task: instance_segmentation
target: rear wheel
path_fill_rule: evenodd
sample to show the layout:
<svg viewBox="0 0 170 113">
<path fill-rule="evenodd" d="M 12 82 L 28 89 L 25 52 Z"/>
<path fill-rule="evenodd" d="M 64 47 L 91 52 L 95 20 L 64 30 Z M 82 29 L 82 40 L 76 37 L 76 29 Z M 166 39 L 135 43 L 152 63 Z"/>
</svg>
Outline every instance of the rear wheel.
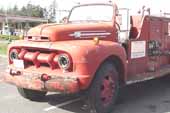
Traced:
<svg viewBox="0 0 170 113">
<path fill-rule="evenodd" d="M 32 90 L 28 89 L 22 88 L 17 87 L 19 94 L 23 97 L 30 100 L 35 101 L 39 101 L 44 98 L 47 92 L 39 91 Z"/>
<path fill-rule="evenodd" d="M 99 69 L 96 74 L 96 77 L 93 82 L 88 94 L 88 101 L 90 105 L 90 107 L 93 112 L 94 113 L 110 113 L 113 109 L 119 90 L 118 75 L 118 73 L 115 67 L 112 63 L 108 62 L 105 62 Z"/>
</svg>

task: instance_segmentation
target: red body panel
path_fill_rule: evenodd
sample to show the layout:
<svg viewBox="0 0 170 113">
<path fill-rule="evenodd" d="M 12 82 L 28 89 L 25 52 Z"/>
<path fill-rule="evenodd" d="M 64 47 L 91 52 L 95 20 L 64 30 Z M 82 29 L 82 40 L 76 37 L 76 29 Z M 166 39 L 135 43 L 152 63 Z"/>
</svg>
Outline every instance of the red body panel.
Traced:
<svg viewBox="0 0 170 113">
<path fill-rule="evenodd" d="M 52 42 L 41 42 L 42 46 L 44 43 L 44 49 L 66 51 L 64 52 L 69 53 L 72 59 L 72 62 L 74 62 L 73 67 L 73 72 L 76 74 L 71 74 L 78 78 L 84 75 L 85 76 L 89 75 L 88 76 L 88 79 L 79 79 L 80 83 L 80 89 L 87 89 L 89 86 L 91 82 L 94 77 L 96 71 L 99 67 L 104 61 L 107 58 L 111 56 L 118 56 L 124 65 L 125 66 L 121 68 L 125 70 L 126 70 L 126 54 L 123 47 L 122 48 L 119 44 L 108 41 L 100 41 L 99 45 L 95 45 L 93 41 L 94 40 L 76 40 L 78 41 L 72 40 L 74 41 L 67 41 L 67 43 L 65 43 L 65 41 L 56 42 L 50 43 Z M 26 47 L 33 48 L 37 48 L 37 42 L 33 42 L 27 43 L 27 41 L 20 41 L 17 43 L 18 42 L 16 42 L 10 46 L 12 47 L 21 48 L 28 48 Z M 47 68 L 43 68 L 41 65 L 38 69 L 35 69 L 39 72 L 40 70 L 41 74 L 46 73 L 50 75 L 53 74 L 56 76 L 55 74 L 54 74 L 57 69 L 53 70 Z M 32 60 L 32 57 L 31 54 L 29 59 L 29 55 L 30 54 L 29 52 L 27 56 L 27 53 L 24 57 L 28 60 Z M 49 49 L 47 45 L 45 48 L 45 45 L 51 44 L 50 48 Z M 39 59 L 37 60 L 40 60 L 41 56 L 40 54 L 38 57 Z M 28 68 L 25 69 L 25 70 L 29 69 L 29 71 L 32 71 Z M 49 57 L 45 56 L 44 59 Z M 21 43 L 19 45 L 21 46 L 18 46 L 18 43 Z M 45 71 L 47 69 L 50 71 Z M 55 73 L 58 75 L 58 72 Z M 65 72 L 68 73 L 69 75 L 69 72 Z M 42 69 L 43 71 L 43 72 L 41 71 Z"/>
<path fill-rule="evenodd" d="M 54 41 L 72 40 L 77 40 L 72 36 L 71 35 L 75 33 L 73 32 L 80 31 L 104 31 L 108 32 L 113 33 L 115 29 L 113 29 L 113 23 L 109 22 L 105 22 L 101 23 L 88 23 L 90 24 L 85 23 L 80 25 L 81 24 L 51 24 L 41 25 L 36 27 L 32 29 L 28 32 L 28 38 L 29 36 L 34 37 L 49 37 L 49 41 L 55 42 Z M 115 37 L 115 34 L 110 35 L 107 39 L 104 40 L 116 41 L 112 37 Z M 93 38 L 93 36 L 91 37 L 87 37 L 89 38 Z M 82 38 L 82 40 L 85 40 L 85 38 Z M 42 41 L 44 40 L 39 40 Z M 78 40 L 80 40 L 79 38 Z M 28 39 L 29 41 L 29 38 Z"/>
<path fill-rule="evenodd" d="M 145 16 L 131 16 L 131 26 L 130 35 L 128 38 L 127 42 L 123 43 L 118 42 L 118 29 L 116 29 L 114 19 L 113 17 L 113 22 L 97 22 L 74 24 L 47 24 L 38 26 L 32 29 L 28 32 L 28 36 L 22 41 L 17 41 L 9 45 L 9 54 L 14 48 L 19 53 L 18 58 L 24 62 L 24 69 L 19 69 L 14 66 L 14 62 L 9 59 L 9 66 L 10 72 L 8 72 L 4 78 L 5 81 L 16 85 L 20 87 L 37 90 L 58 91 L 70 93 L 74 93 L 78 92 L 82 90 L 87 90 L 95 77 L 95 74 L 104 61 L 111 57 L 119 61 L 117 65 L 116 69 L 119 70 L 120 79 L 123 83 L 128 84 L 146 80 L 154 78 L 170 73 L 168 66 L 170 66 L 169 62 L 170 48 L 170 19 L 161 17 Z M 61 69 L 59 62 L 59 57 L 62 55 L 67 55 L 70 63 L 68 70 Z M 43 74 L 49 75 L 51 79 L 44 82 L 40 79 Z M 27 77 L 32 79 L 26 80 Z"/>
<path fill-rule="evenodd" d="M 132 81 L 134 80 L 141 81 L 146 80 L 151 77 L 151 78 L 155 78 L 161 76 L 166 74 L 164 73 L 163 75 L 160 71 L 162 70 L 160 69 L 166 68 L 169 64 L 169 55 L 168 53 L 164 53 L 170 51 L 170 48 L 168 47 L 169 43 L 168 32 L 169 34 L 168 28 L 170 21 L 170 19 L 161 17 L 144 16 L 143 20 L 141 16 L 132 16 L 133 26 L 133 31 L 131 31 L 131 37 L 130 37 L 128 53 L 129 53 L 128 58 L 129 63 L 128 64 L 128 80 Z M 141 58 L 132 59 L 131 56 L 131 43 L 135 41 L 145 41 L 146 43 L 146 56 Z M 155 49 L 159 52 L 159 53 L 155 55 L 148 55 L 152 52 L 148 49 L 150 48 L 149 42 L 152 42 L 150 41 L 155 41 L 158 43 L 159 47 Z M 165 73 L 167 74 L 170 72 L 168 71 Z"/>
</svg>

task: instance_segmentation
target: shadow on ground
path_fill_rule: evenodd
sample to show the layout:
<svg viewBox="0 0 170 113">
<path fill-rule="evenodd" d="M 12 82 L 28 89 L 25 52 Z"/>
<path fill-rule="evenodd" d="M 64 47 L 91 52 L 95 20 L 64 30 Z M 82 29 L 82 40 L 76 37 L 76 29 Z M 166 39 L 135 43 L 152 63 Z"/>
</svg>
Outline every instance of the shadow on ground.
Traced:
<svg viewBox="0 0 170 113">
<path fill-rule="evenodd" d="M 170 108 L 165 106 L 170 106 L 170 76 L 167 76 L 162 78 L 136 84 L 130 85 L 122 89 L 119 99 L 114 108 L 114 112 L 113 113 L 157 113 L 164 113 L 170 111 Z M 58 107 L 61 109 L 75 113 L 90 113 L 90 111 L 85 103 L 86 103 L 83 98 L 80 100 L 69 104 L 63 105 L 61 103 L 76 99 L 81 97 L 78 95 L 70 95 L 72 96 L 57 94 L 49 94 L 44 101 L 48 102 L 50 105 Z"/>
</svg>

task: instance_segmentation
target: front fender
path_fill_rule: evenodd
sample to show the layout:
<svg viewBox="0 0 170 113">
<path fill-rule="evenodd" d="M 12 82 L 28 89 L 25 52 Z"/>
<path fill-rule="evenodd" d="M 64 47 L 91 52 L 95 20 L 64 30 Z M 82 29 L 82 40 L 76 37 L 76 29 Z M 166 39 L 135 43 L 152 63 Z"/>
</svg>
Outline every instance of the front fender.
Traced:
<svg viewBox="0 0 170 113">
<path fill-rule="evenodd" d="M 100 66 L 107 58 L 111 56 L 115 56 L 120 59 L 121 62 L 124 67 L 122 67 L 122 71 L 123 69 L 125 74 L 124 76 L 126 77 L 127 69 L 126 60 L 127 56 L 125 51 L 123 47 L 119 44 L 114 42 L 108 41 L 100 41 L 100 44 L 96 45 L 95 45 L 93 41 L 78 41 L 76 44 L 76 40 L 73 45 L 71 43 L 69 47 L 65 45 L 63 49 L 63 46 L 60 50 L 62 49 L 71 55 L 73 62 L 73 71 L 74 71 L 79 75 L 90 75 L 90 80 L 85 81 L 81 81 L 82 85 L 83 83 L 84 89 L 88 87 L 93 79 L 97 70 Z M 67 44 L 69 44 L 68 42 Z"/>
</svg>

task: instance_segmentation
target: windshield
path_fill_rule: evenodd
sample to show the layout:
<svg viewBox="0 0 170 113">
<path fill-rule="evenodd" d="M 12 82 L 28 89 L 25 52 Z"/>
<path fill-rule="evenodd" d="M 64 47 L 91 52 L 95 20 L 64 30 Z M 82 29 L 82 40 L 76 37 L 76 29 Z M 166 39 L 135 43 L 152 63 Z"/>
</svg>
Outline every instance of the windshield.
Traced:
<svg viewBox="0 0 170 113">
<path fill-rule="evenodd" d="M 113 6 L 111 5 L 85 5 L 83 6 L 75 7 L 72 11 L 69 18 L 69 22 L 76 22 L 91 21 L 112 21 L 113 13 Z"/>
</svg>

